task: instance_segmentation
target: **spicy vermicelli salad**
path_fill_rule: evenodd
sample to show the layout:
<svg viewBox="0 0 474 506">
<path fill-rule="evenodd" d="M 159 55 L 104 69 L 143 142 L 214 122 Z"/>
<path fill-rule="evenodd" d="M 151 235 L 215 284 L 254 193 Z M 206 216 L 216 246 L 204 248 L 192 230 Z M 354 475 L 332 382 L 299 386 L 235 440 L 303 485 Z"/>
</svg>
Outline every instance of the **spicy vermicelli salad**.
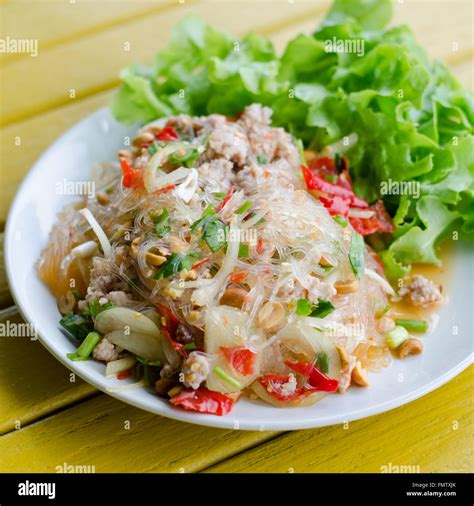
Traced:
<svg viewBox="0 0 474 506">
<path fill-rule="evenodd" d="M 118 152 L 119 164 L 105 166 L 96 184 L 103 187 L 92 197 L 65 209 L 36 268 L 57 299 L 63 328 L 80 341 L 79 348 L 68 357 L 73 361 L 92 359 L 106 363 L 105 375 L 121 379 L 134 376 L 123 388 L 149 386 L 177 407 L 219 415 L 227 414 L 242 393 L 280 407 L 311 406 L 328 393 L 345 392 L 351 384 L 368 386 L 368 373 L 390 365 L 392 349 L 400 357 L 422 352 L 421 340 L 411 337 L 407 331 L 426 331 L 425 320 L 396 320 L 392 316 L 391 299 L 406 297 L 415 305 L 424 306 L 440 301 L 439 287 L 418 275 L 397 294 L 386 280 L 378 257 L 363 241 L 364 234 L 393 232 L 393 225 L 381 201 L 371 205 L 354 195 L 342 144 L 329 146 L 323 153 L 302 152 L 298 142 L 281 128 L 271 128 L 271 110 L 253 103 L 235 119 L 215 114 L 203 117 L 179 115 L 145 125 L 134 138 L 132 149 Z"/>
</svg>

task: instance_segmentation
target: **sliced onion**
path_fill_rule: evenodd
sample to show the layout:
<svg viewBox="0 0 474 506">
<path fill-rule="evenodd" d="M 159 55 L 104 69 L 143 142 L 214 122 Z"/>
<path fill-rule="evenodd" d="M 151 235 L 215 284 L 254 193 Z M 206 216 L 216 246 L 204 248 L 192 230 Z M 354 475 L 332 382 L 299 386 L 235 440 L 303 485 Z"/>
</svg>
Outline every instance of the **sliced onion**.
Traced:
<svg viewBox="0 0 474 506">
<path fill-rule="evenodd" d="M 203 306 L 212 303 L 229 276 L 234 269 L 238 256 L 240 241 L 238 240 L 228 241 L 227 251 L 220 269 L 214 277 L 211 284 L 202 288 L 195 290 L 191 297 L 192 303 L 198 306 Z M 239 227 L 236 220 L 232 220 L 230 224 L 229 233 L 229 238 L 239 237 Z"/>
<path fill-rule="evenodd" d="M 94 256 L 98 253 L 98 247 L 96 241 L 87 241 L 73 248 L 71 252 L 75 257 L 80 258 L 86 258 Z"/>
<path fill-rule="evenodd" d="M 394 290 L 388 282 L 388 281 L 381 276 L 375 272 L 367 268 L 365 268 L 364 272 L 366 276 L 379 284 L 385 292 L 391 295 L 395 295 L 395 291 Z"/>
<path fill-rule="evenodd" d="M 107 364 L 105 374 L 107 377 L 111 376 L 115 376 L 124 372 L 128 370 L 136 363 L 136 359 L 131 356 L 127 356 L 120 359 L 112 361 Z"/>
<path fill-rule="evenodd" d="M 198 186 L 198 171 L 194 168 L 190 168 L 192 169 L 188 169 L 188 175 L 184 181 L 173 191 L 173 194 L 181 198 L 185 203 L 189 203 L 193 197 L 195 193 Z"/>
<path fill-rule="evenodd" d="M 88 208 L 84 208 L 78 211 L 81 213 L 88 222 L 96 235 L 102 247 L 105 257 L 111 257 L 112 252 L 112 248 L 110 243 L 104 231 L 91 212 Z"/>
</svg>

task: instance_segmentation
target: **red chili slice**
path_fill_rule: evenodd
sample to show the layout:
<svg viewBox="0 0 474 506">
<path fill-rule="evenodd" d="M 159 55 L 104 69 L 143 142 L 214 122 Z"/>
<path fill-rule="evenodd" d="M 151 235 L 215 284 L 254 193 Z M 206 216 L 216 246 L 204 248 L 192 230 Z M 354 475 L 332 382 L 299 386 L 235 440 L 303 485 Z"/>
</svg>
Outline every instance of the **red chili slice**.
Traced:
<svg viewBox="0 0 474 506">
<path fill-rule="evenodd" d="M 289 360 L 285 360 L 285 364 L 296 372 L 304 376 L 308 377 L 307 385 L 313 390 L 317 391 L 334 392 L 338 390 L 339 382 L 328 377 L 314 366 L 310 363 L 302 362 L 294 362 Z"/>
<path fill-rule="evenodd" d="M 254 368 L 255 364 L 256 354 L 250 350 L 246 348 L 238 347 L 221 347 L 220 349 L 234 369 L 241 374 L 246 376 L 254 373 Z"/>
<path fill-rule="evenodd" d="M 195 390 L 190 389 L 184 390 L 170 399 L 170 403 L 174 405 L 183 407 L 185 410 L 189 410 L 221 416 L 229 413 L 234 403 L 234 399 L 227 395 L 209 390 L 207 388 L 201 387 L 199 389 Z"/>
<path fill-rule="evenodd" d="M 234 187 L 230 187 L 230 188 L 225 196 L 221 202 L 216 206 L 215 210 L 217 213 L 221 211 L 230 199 L 232 196 L 234 192 Z"/>
<path fill-rule="evenodd" d="M 269 395 L 280 401 L 291 401 L 300 398 L 304 397 L 306 391 L 301 387 L 296 387 L 293 393 L 283 392 L 283 388 L 285 384 L 289 382 L 291 376 L 287 375 L 268 375 L 259 377 L 259 382 Z"/>
<path fill-rule="evenodd" d="M 122 173 L 122 178 L 123 186 L 127 188 L 141 188 L 144 186 L 143 179 L 143 171 L 139 169 L 135 169 L 131 166 L 126 158 L 120 158 L 120 161 Z"/>
<path fill-rule="evenodd" d="M 174 128 L 170 126 L 166 126 L 156 135 L 155 136 L 156 139 L 163 142 L 171 141 L 175 141 L 179 140 L 179 135 L 175 130 Z"/>
</svg>

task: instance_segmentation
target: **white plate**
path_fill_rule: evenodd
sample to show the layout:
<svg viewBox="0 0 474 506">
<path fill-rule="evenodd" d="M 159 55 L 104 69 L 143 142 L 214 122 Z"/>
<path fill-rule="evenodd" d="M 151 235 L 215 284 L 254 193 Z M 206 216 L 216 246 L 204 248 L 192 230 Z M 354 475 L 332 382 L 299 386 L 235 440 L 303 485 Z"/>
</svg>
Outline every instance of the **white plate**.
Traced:
<svg viewBox="0 0 474 506">
<path fill-rule="evenodd" d="M 93 164 L 99 161 L 115 159 L 117 149 L 122 148 L 124 136 L 133 134 L 133 130 L 115 122 L 108 111 L 103 108 L 75 126 L 54 143 L 35 164 L 19 189 L 8 218 L 5 240 L 6 267 L 12 292 L 19 309 L 26 320 L 35 325 L 44 346 L 66 366 L 95 387 L 123 401 L 148 411 L 179 420 L 209 426 L 255 430 L 287 430 L 326 426 L 362 418 L 384 412 L 413 400 L 440 386 L 459 373 L 472 362 L 472 319 L 472 256 L 461 247 L 457 252 L 451 285 L 447 290 L 450 295 L 450 302 L 442 312 L 440 323 L 435 333 L 425 338 L 425 351 L 423 355 L 394 361 L 391 367 L 380 373 L 370 375 L 370 388 L 353 388 L 343 395 L 330 395 L 314 406 L 300 409 L 280 409 L 244 398 L 239 400 L 230 414 L 223 417 L 189 412 L 176 408 L 147 390 L 135 390 L 118 393 L 107 392 L 107 387 L 123 385 L 124 381 L 104 378 L 105 365 L 92 361 L 71 363 L 65 355 L 75 350 L 76 344 L 60 331 L 58 321 L 60 317 L 54 298 L 35 273 L 35 264 L 61 209 L 70 201 L 77 198 L 57 194 L 56 184 L 65 178 L 71 181 L 85 181 Z"/>
</svg>

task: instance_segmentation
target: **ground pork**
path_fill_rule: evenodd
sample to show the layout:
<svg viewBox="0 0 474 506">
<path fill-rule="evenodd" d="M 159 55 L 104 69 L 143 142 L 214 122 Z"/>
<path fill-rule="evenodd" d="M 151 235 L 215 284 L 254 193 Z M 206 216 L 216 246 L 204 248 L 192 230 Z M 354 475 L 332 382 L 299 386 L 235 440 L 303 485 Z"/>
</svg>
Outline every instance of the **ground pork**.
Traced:
<svg viewBox="0 0 474 506">
<path fill-rule="evenodd" d="M 96 346 L 93 351 L 93 357 L 95 360 L 102 361 L 107 363 L 119 359 L 119 349 L 106 338 L 103 338 Z"/>
<path fill-rule="evenodd" d="M 414 275 L 409 283 L 401 288 L 398 293 L 402 297 L 407 296 L 414 306 L 426 306 L 441 301 L 442 297 L 440 287 L 427 278 L 421 275 Z"/>
<path fill-rule="evenodd" d="M 206 186 L 216 192 L 227 190 L 234 183 L 235 175 L 233 171 L 233 163 L 223 158 L 218 158 L 204 163 L 198 167 L 199 175 L 202 182 L 202 186 Z"/>
<path fill-rule="evenodd" d="M 209 364 L 205 357 L 199 353 L 195 352 L 192 352 L 183 363 L 182 371 L 184 386 L 196 389 L 204 382 L 209 374 L 210 370 Z"/>
<path fill-rule="evenodd" d="M 245 132 L 240 126 L 235 123 L 227 121 L 224 116 L 216 115 L 210 115 L 209 120 L 211 130 L 208 141 L 208 146 L 206 152 L 207 159 L 210 160 L 217 158 L 222 158 L 231 161 L 239 167 L 243 166 L 248 159 L 250 151 L 249 141 Z"/>
</svg>

